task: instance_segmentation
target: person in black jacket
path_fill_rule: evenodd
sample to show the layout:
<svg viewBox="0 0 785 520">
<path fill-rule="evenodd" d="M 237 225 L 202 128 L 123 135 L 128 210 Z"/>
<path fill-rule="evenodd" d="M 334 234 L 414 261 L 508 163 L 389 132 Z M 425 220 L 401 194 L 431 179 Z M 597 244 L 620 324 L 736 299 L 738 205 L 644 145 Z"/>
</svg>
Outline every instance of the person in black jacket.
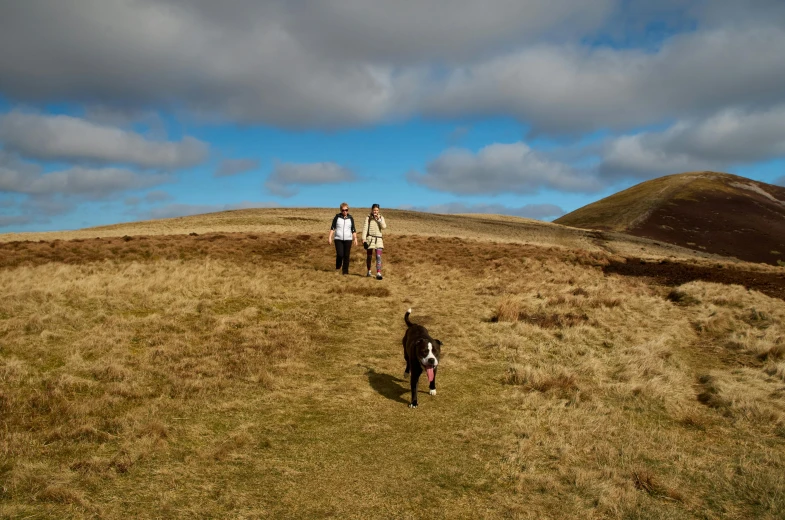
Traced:
<svg viewBox="0 0 785 520">
<path fill-rule="evenodd" d="M 344 201 L 339 207 L 340 211 L 333 219 L 328 240 L 329 244 L 335 243 L 336 255 L 336 273 L 340 269 L 343 275 L 348 274 L 351 246 L 357 244 L 356 230 L 353 217 L 349 213 L 349 205 Z"/>
</svg>

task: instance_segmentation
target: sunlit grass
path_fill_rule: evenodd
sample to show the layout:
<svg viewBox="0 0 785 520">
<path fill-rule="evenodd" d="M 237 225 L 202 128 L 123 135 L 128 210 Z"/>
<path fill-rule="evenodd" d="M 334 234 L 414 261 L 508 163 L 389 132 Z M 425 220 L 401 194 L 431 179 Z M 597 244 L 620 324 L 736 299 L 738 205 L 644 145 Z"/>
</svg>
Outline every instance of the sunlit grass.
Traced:
<svg viewBox="0 0 785 520">
<path fill-rule="evenodd" d="M 351 276 L 336 276 L 325 237 L 298 229 L 296 233 L 256 235 L 246 232 L 26 244 L 4 249 L 0 280 L 0 517 L 421 518 L 775 518 L 785 516 L 785 409 L 782 326 L 785 302 L 740 287 L 694 282 L 673 289 L 601 272 L 611 253 L 566 247 L 494 243 L 454 237 L 391 236 L 385 258 L 385 281 L 364 278 L 362 250 L 355 251 Z M 437 397 L 421 396 L 418 410 L 408 410 L 408 385 L 402 378 L 403 313 L 412 306 L 414 322 L 425 324 L 444 344 Z"/>
</svg>

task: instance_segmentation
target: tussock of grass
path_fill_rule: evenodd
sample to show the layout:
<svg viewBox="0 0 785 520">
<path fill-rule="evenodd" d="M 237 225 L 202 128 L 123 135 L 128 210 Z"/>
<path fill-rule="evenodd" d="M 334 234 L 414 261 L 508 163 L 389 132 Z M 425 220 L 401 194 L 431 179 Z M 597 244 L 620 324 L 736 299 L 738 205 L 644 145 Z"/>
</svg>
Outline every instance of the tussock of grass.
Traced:
<svg viewBox="0 0 785 520">
<path fill-rule="evenodd" d="M 509 368 L 505 380 L 506 383 L 520 386 L 524 389 L 530 391 L 536 391 L 544 393 L 550 393 L 561 399 L 575 400 L 581 391 L 577 383 L 577 379 L 574 375 L 562 371 L 555 373 L 548 373 L 529 366 L 523 367 L 518 367 L 514 366 Z"/>
<path fill-rule="evenodd" d="M 701 302 L 696 298 L 683 291 L 676 289 L 672 289 L 668 294 L 666 298 L 670 301 L 680 305 L 686 306 L 691 305 L 695 305 Z"/>
<path fill-rule="evenodd" d="M 776 377 L 785 382 L 785 363 L 776 363 L 778 364 L 771 365 L 767 367 L 766 371 L 768 374 Z"/>
<path fill-rule="evenodd" d="M 632 477 L 635 488 L 644 491 L 650 495 L 659 498 L 663 498 L 680 501 L 684 499 L 683 495 L 676 490 L 663 485 L 654 475 L 652 472 L 644 468 L 632 471 Z"/>
</svg>

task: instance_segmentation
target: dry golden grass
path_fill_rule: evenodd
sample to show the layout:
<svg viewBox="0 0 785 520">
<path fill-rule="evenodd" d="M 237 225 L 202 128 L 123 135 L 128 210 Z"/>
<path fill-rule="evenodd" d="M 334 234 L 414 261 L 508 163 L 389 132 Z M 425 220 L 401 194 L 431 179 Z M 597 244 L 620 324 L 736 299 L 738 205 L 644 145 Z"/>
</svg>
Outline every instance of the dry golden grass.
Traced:
<svg viewBox="0 0 785 520">
<path fill-rule="evenodd" d="M 780 518 L 785 516 L 785 414 L 784 301 L 739 287 L 692 281 L 674 289 L 655 285 L 649 280 L 602 273 L 612 254 L 554 238 L 553 243 L 479 241 L 466 236 L 390 235 L 383 282 L 363 277 L 363 250 L 355 250 L 351 276 L 337 276 L 321 220 L 309 229 L 296 220 L 292 230 L 262 233 L 224 231 L 195 235 L 114 238 L 7 245 L 0 250 L 0 516 L 72 518 L 317 518 Z M 406 307 L 444 343 L 438 396 L 421 395 L 419 409 L 410 411 L 400 342 Z"/>
</svg>

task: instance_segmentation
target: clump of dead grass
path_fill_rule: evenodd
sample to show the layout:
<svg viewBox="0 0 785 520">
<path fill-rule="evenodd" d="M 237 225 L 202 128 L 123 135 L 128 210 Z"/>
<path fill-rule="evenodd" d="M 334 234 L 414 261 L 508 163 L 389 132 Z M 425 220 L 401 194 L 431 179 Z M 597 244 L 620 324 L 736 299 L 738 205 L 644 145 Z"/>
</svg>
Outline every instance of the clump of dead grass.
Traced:
<svg viewBox="0 0 785 520">
<path fill-rule="evenodd" d="M 785 381 L 785 363 L 780 362 L 780 363 L 769 365 L 766 370 L 766 373 L 770 375 L 778 378 L 783 381 Z"/>
<path fill-rule="evenodd" d="M 696 305 L 700 303 L 700 300 L 699 300 L 685 291 L 677 289 L 672 289 L 666 297 L 667 300 L 680 305 L 685 306 Z"/>
<path fill-rule="evenodd" d="M 491 322 L 522 322 L 531 324 L 542 328 L 559 329 L 578 326 L 587 322 L 590 318 L 584 313 L 580 313 L 567 312 L 563 313 L 542 311 L 531 311 L 526 309 L 524 304 L 518 297 L 504 297 L 497 305 L 496 311 L 491 318 Z M 562 298 L 549 301 L 550 306 L 562 305 L 567 301 Z"/>
<path fill-rule="evenodd" d="M 631 472 L 632 481 L 636 489 L 644 491 L 650 495 L 657 498 L 681 501 L 685 500 L 683 494 L 676 489 L 665 485 L 655 476 L 653 472 L 646 468 L 638 468 Z"/>
<path fill-rule="evenodd" d="M 535 391 L 553 395 L 558 398 L 574 401 L 578 399 L 581 392 L 576 376 L 564 370 L 547 370 L 539 369 L 529 366 L 513 366 L 509 367 L 504 380 L 508 384 L 518 386 L 527 391 Z"/>
</svg>

